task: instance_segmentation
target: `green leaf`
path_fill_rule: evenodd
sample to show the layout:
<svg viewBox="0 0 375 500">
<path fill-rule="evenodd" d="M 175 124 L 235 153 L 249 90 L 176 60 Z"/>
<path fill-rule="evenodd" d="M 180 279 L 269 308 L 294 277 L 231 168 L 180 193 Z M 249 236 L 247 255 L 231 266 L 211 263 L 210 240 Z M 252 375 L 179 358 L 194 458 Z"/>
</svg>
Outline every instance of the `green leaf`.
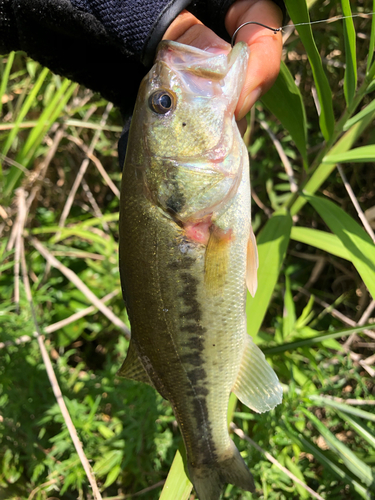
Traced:
<svg viewBox="0 0 375 500">
<path fill-rule="evenodd" d="M 19 130 L 20 125 L 23 119 L 26 115 L 30 109 L 37 101 L 36 97 L 41 87 L 49 72 L 48 68 L 43 68 L 39 75 L 37 81 L 33 84 L 32 88 L 25 101 L 19 113 L 15 122 L 15 127 L 11 131 L 4 146 L 2 151 L 3 155 L 7 154 Z"/>
<path fill-rule="evenodd" d="M 353 117 L 346 122 L 344 126 L 344 131 L 348 130 L 349 128 L 366 116 L 370 113 L 373 113 L 375 110 L 375 100 L 374 100 L 369 104 L 362 110 Z M 372 18 L 375 19 L 375 16 Z"/>
<path fill-rule="evenodd" d="M 110 450 L 103 454 L 103 456 L 94 464 L 93 470 L 98 476 L 102 476 L 110 473 L 113 467 L 120 465 L 123 457 L 123 450 Z"/>
<path fill-rule="evenodd" d="M 285 257 L 286 251 L 289 241 L 292 224 L 292 220 L 289 213 L 284 209 L 277 212 L 269 219 L 257 238 L 257 242 L 259 258 L 258 281 L 258 288 L 254 298 L 248 294 L 246 311 L 247 315 L 247 324 L 248 332 L 254 339 L 259 329 L 266 312 L 279 276 L 280 270 Z"/>
<path fill-rule="evenodd" d="M 371 468 L 354 454 L 345 444 L 338 440 L 332 432 L 313 414 L 302 407 L 302 412 L 307 416 L 323 437 L 330 448 L 333 451 L 337 454 L 349 470 L 365 484 L 373 489 L 375 482 L 375 478 Z"/>
<path fill-rule="evenodd" d="M 356 268 L 361 276 L 371 295 L 375 298 L 375 246 L 370 237 L 362 227 L 343 210 L 331 201 L 325 198 L 310 195 L 306 193 L 305 195 L 309 202 L 317 211 L 322 218 L 329 227 L 339 238 L 350 254 L 350 260 Z"/>
<path fill-rule="evenodd" d="M 370 69 L 373 58 L 375 46 L 375 17 L 374 15 L 372 16 L 371 31 L 369 49 L 366 68 L 366 73 L 368 74 Z M 375 0 L 373 0 L 372 9 L 373 12 L 375 12 Z"/>
<path fill-rule="evenodd" d="M 322 406 L 329 406 L 342 411 L 356 416 L 361 418 L 375 422 L 375 414 L 369 412 L 346 404 L 345 403 L 341 403 L 332 399 L 327 398 L 323 396 L 312 395 L 308 397 L 317 405 Z"/>
<path fill-rule="evenodd" d="M 283 61 L 281 63 L 280 72 L 276 81 L 272 87 L 262 98 L 262 102 L 280 121 L 290 134 L 303 158 L 304 161 L 307 165 L 307 153 L 306 149 L 307 135 L 306 114 L 302 98 L 299 90 L 289 70 Z"/>
<path fill-rule="evenodd" d="M 333 473 L 338 478 L 353 486 L 353 487 L 360 496 L 366 500 L 371 500 L 372 496 L 364 487 L 350 476 L 340 467 L 326 456 L 319 448 L 303 437 L 300 433 L 296 431 L 284 420 L 284 423 L 287 428 L 286 432 L 293 441 L 297 443 L 300 448 L 307 452 L 312 454 L 316 460 Z"/>
<path fill-rule="evenodd" d="M 375 449 L 375 437 L 369 430 L 369 429 L 357 420 L 342 412 L 338 411 L 337 413 L 339 414 L 341 418 L 347 422 L 360 436 L 364 439 Z"/>
<path fill-rule="evenodd" d="M 346 65 L 344 80 L 344 93 L 347 105 L 349 106 L 352 102 L 354 97 L 357 83 L 357 72 L 356 49 L 356 37 L 350 4 L 349 0 L 341 0 L 342 10 L 345 17 L 343 27 L 345 49 Z"/>
<path fill-rule="evenodd" d="M 188 500 L 193 486 L 192 485 L 185 472 L 185 466 L 182 454 L 180 453 L 184 453 L 183 449 L 183 445 L 181 445 L 180 450 L 177 451 L 170 469 L 159 500 Z"/>
<path fill-rule="evenodd" d="M 9 52 L 7 63 L 4 70 L 1 75 L 0 86 L 0 115 L 2 111 L 2 98 L 7 87 L 9 78 L 10 71 L 12 67 L 14 59 L 15 53 L 16 52 Z"/>
<path fill-rule="evenodd" d="M 283 325 L 283 337 L 285 338 L 289 336 L 292 332 L 294 328 L 296 320 L 295 306 L 291 290 L 291 285 L 289 276 L 285 274 L 285 287 L 284 302 Z"/>
<path fill-rule="evenodd" d="M 76 83 L 72 83 L 66 78 L 60 88 L 56 91 L 55 95 L 49 104 L 44 110 L 38 119 L 37 124 L 30 132 L 27 140 L 22 149 L 16 157 L 16 161 L 27 168 L 41 143 L 45 135 L 61 113 L 64 107 L 70 98 L 77 85 Z M 19 168 L 12 166 L 7 176 L 4 188 L 4 195 L 9 196 L 23 174 Z"/>
<path fill-rule="evenodd" d="M 338 141 L 330 150 L 330 154 L 337 154 L 345 152 L 349 150 L 367 127 L 371 124 L 373 119 L 375 116 L 375 112 L 368 114 L 350 128 Z M 314 194 L 321 186 L 332 172 L 336 166 L 336 162 L 328 163 L 321 162 L 303 188 L 308 192 Z M 291 208 L 291 215 L 295 215 L 299 212 L 306 202 L 306 199 L 300 196 Z"/>
<path fill-rule="evenodd" d="M 301 481 L 305 483 L 307 481 L 306 480 L 303 475 L 300 468 L 298 466 L 287 454 L 285 457 L 285 465 L 289 471 L 290 471 Z M 306 499 L 310 498 L 310 495 L 308 491 L 299 484 L 300 483 L 295 482 L 294 485 L 298 493 L 300 499 Z"/>
<path fill-rule="evenodd" d="M 294 226 L 291 231 L 291 239 L 323 250 L 331 254 L 347 260 L 352 259 L 350 254 L 340 239 L 334 234 L 319 230 L 310 228 Z"/>
<path fill-rule="evenodd" d="M 366 146 L 358 147 L 346 152 L 326 156 L 323 160 L 323 163 L 337 163 L 360 162 L 375 162 L 375 145 L 368 145 Z"/>
<path fill-rule="evenodd" d="M 282 344 L 277 346 L 266 348 L 262 348 L 263 353 L 268 356 L 277 354 L 288 351 L 292 351 L 302 347 L 310 346 L 316 344 L 324 342 L 329 339 L 333 339 L 338 338 L 345 337 L 355 333 L 359 333 L 368 328 L 375 328 L 375 325 L 368 325 L 366 326 L 360 326 L 347 329 L 340 330 L 335 332 L 321 333 L 320 331 L 318 335 L 306 338 L 298 339 L 292 342 Z"/>
<path fill-rule="evenodd" d="M 106 478 L 106 480 L 103 486 L 103 488 L 105 488 L 109 486 L 116 481 L 122 470 L 120 465 L 118 464 L 111 469 Z"/>
<path fill-rule="evenodd" d="M 305 48 L 310 62 L 321 108 L 321 113 L 319 118 L 320 126 L 324 138 L 328 141 L 332 135 L 334 130 L 334 118 L 332 98 L 332 92 L 326 75 L 323 68 L 322 61 L 314 40 L 310 23 L 305 25 L 298 26 L 298 33 Z M 286 4 L 288 12 L 294 23 L 309 23 L 310 21 L 307 5 L 305 0 L 286 0 Z"/>
</svg>

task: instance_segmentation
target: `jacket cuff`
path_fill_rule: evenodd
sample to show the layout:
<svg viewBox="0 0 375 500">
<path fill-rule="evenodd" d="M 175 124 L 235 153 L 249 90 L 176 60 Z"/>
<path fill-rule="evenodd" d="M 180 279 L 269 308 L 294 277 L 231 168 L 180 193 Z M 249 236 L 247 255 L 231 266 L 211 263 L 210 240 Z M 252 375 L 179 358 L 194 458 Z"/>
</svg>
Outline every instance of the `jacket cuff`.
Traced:
<svg viewBox="0 0 375 500">
<path fill-rule="evenodd" d="M 18 32 L 16 29 L 16 22 L 13 9 L 13 4 L 12 0 L 0 0 L 0 54 L 6 54 L 13 50 L 20 50 L 20 45 L 19 41 Z"/>
<path fill-rule="evenodd" d="M 141 56 L 141 62 L 147 67 L 151 65 L 155 56 L 157 47 L 168 27 L 173 21 L 191 2 L 191 0 L 180 0 L 176 1 L 169 1 L 156 20 L 155 20 L 145 41 L 144 47 Z"/>
</svg>

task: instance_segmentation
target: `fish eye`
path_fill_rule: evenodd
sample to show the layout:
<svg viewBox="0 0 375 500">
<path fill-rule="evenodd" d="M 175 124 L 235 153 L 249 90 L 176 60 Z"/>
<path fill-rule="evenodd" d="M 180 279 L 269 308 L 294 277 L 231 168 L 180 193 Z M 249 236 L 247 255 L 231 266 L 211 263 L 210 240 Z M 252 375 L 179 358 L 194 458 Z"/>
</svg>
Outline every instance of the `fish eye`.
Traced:
<svg viewBox="0 0 375 500">
<path fill-rule="evenodd" d="M 150 96 L 149 101 L 150 108 L 155 112 L 159 114 L 165 114 L 173 108 L 174 102 L 174 96 L 169 92 L 165 90 L 160 90 L 155 92 Z"/>
</svg>

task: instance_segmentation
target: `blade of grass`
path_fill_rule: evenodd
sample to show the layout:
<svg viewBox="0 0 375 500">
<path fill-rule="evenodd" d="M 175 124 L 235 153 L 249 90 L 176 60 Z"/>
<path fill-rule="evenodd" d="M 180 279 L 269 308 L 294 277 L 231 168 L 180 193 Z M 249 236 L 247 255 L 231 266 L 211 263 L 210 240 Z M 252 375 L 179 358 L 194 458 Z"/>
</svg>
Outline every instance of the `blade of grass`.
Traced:
<svg viewBox="0 0 375 500">
<path fill-rule="evenodd" d="M 332 163 L 365 162 L 375 162 L 375 145 L 367 145 L 365 146 L 359 147 L 348 151 L 336 154 L 330 154 L 323 158 L 323 163 Z"/>
<path fill-rule="evenodd" d="M 338 411 L 337 412 L 341 418 L 346 422 L 364 439 L 375 449 L 375 435 L 371 434 L 367 427 L 366 427 L 355 419 L 351 417 L 345 413 Z"/>
<path fill-rule="evenodd" d="M 39 118 L 36 126 L 30 132 L 27 141 L 15 159 L 26 168 L 32 159 L 37 149 L 40 145 L 45 135 L 61 113 L 62 110 L 70 98 L 77 85 L 76 83 L 71 83 L 69 80 L 65 79 L 62 86 L 58 90 L 48 106 L 42 113 Z M 12 167 L 7 175 L 4 191 L 4 195 L 9 196 L 22 175 L 22 170 Z"/>
<path fill-rule="evenodd" d="M 278 279 L 279 274 L 286 252 L 289 241 L 292 224 L 292 220 L 289 214 L 285 209 L 274 213 L 270 219 L 269 219 L 257 238 L 257 242 L 259 258 L 258 281 L 258 288 L 254 298 L 248 294 L 246 310 L 247 316 L 247 324 L 248 332 L 254 339 L 259 329 L 266 312 Z"/>
<path fill-rule="evenodd" d="M 125 334 L 126 338 L 130 339 L 130 332 L 127 326 L 93 293 L 71 269 L 69 269 L 60 262 L 36 239 L 32 237 L 30 241 L 34 247 L 46 260 L 49 264 L 57 269 L 79 289 L 94 306 L 98 309 L 115 325 Z"/>
<path fill-rule="evenodd" d="M 305 227 L 293 226 L 291 232 L 291 239 L 323 250 L 331 254 L 347 260 L 351 259 L 350 254 L 339 238 L 334 234 L 319 230 Z"/>
<path fill-rule="evenodd" d="M 334 119 L 332 97 L 332 92 L 326 75 L 324 71 L 320 55 L 316 46 L 311 27 L 312 26 L 308 25 L 298 26 L 298 33 L 305 48 L 310 62 L 317 91 L 321 108 L 321 113 L 319 118 L 320 126 L 324 138 L 328 141 L 333 134 L 334 130 Z M 307 7 L 305 0 L 286 0 L 286 4 L 288 12 L 295 24 L 299 23 L 309 23 L 310 19 Z"/>
<path fill-rule="evenodd" d="M 40 331 L 34 307 L 28 275 L 25 256 L 23 238 L 22 240 L 22 250 L 21 255 L 22 273 L 24 285 L 35 328 L 35 332 L 46 370 L 51 386 L 65 423 L 82 465 L 91 486 L 93 495 L 95 500 L 102 500 L 100 492 L 94 477 L 93 471 L 85 454 L 80 440 L 68 410 L 49 356 L 46 348 L 44 344 L 44 338 Z"/>
<path fill-rule="evenodd" d="M 373 60 L 374 51 L 375 47 L 375 16 L 372 16 L 371 31 L 369 47 L 366 69 L 366 74 L 368 74 Z M 375 12 L 375 0 L 373 0 L 372 9 L 373 12 Z"/>
<path fill-rule="evenodd" d="M 351 255 L 351 261 L 354 265 L 359 273 L 373 298 L 375 297 L 375 247 L 370 237 L 362 227 L 345 212 L 333 202 L 325 198 L 310 195 L 306 193 L 305 195 L 309 202 L 315 209 L 329 227 L 338 237 Z"/>
<path fill-rule="evenodd" d="M 308 397 L 315 405 L 320 406 L 329 406 L 360 418 L 375 422 L 375 414 L 369 412 L 346 404 L 342 403 L 323 396 L 316 395 L 312 395 Z"/>
<path fill-rule="evenodd" d="M 43 68 L 39 75 L 37 81 L 33 84 L 32 88 L 25 101 L 19 113 L 15 122 L 15 127 L 11 131 L 8 136 L 7 140 L 3 148 L 2 153 L 6 156 L 18 132 L 20 124 L 30 109 L 37 101 L 36 97 L 49 72 L 48 68 Z"/>
<path fill-rule="evenodd" d="M 325 440 L 330 449 L 340 458 L 348 469 L 362 482 L 372 489 L 374 488 L 375 480 L 374 474 L 369 466 L 355 455 L 346 445 L 336 438 L 336 436 L 312 413 L 304 408 L 300 409 L 314 425 Z"/>
<path fill-rule="evenodd" d="M 375 110 L 375 100 L 374 100 L 369 104 L 362 110 L 346 122 L 343 129 L 345 131 L 349 129 L 355 124 L 361 120 L 370 113 L 373 113 Z M 372 18 L 375 19 L 375 16 Z"/>
<path fill-rule="evenodd" d="M 77 229 L 82 228 L 87 228 L 102 224 L 104 222 L 114 222 L 118 221 L 119 217 L 119 212 L 112 213 L 106 214 L 99 218 L 93 217 L 87 220 L 77 222 L 74 226 L 71 226 L 67 229 L 71 229 L 73 227 Z M 41 234 L 54 233 L 62 229 L 60 226 L 47 226 L 49 227 L 34 228 L 30 230 L 30 234 Z"/>
<path fill-rule="evenodd" d="M 305 109 L 300 92 L 287 66 L 282 62 L 280 68 L 280 72 L 275 83 L 271 88 L 262 98 L 262 103 L 279 119 L 282 124 L 289 132 L 303 158 L 303 160 L 307 165 L 307 152 L 306 148 L 307 138 L 307 129 Z"/>
<path fill-rule="evenodd" d="M 363 329 L 368 328 L 375 328 L 375 325 L 369 325 L 365 326 L 360 326 L 352 328 L 341 330 L 335 332 L 321 333 L 316 336 L 305 338 L 288 343 L 284 343 L 280 345 L 272 347 L 266 348 L 262 348 L 263 353 L 267 356 L 273 355 L 288 351 L 292 351 L 301 347 L 305 347 L 320 343 L 326 341 L 324 340 L 339 338 L 348 336 L 354 333 L 360 333 Z"/>
<path fill-rule="evenodd" d="M 162 491 L 159 500 L 188 500 L 193 486 L 185 472 L 184 447 L 182 443 L 175 456 Z"/>
<path fill-rule="evenodd" d="M 11 68 L 12 67 L 15 55 L 15 52 L 11 52 L 8 56 L 7 62 L 4 70 L 1 76 L 0 87 L 0 116 L 2 112 L 2 99 L 8 84 L 9 77 Z"/>
<path fill-rule="evenodd" d="M 367 127 L 371 124 L 375 116 L 375 112 L 368 114 L 350 128 L 337 142 L 329 151 L 329 155 L 343 153 L 349 150 Z M 321 186 L 336 167 L 336 163 L 325 163 L 321 162 L 324 155 L 323 151 L 323 156 L 318 160 L 316 168 L 304 186 L 304 190 L 312 194 L 314 194 Z M 306 203 L 306 199 L 300 196 L 293 204 L 290 210 L 292 216 L 297 214 Z"/>
<path fill-rule="evenodd" d="M 345 483 L 350 484 L 360 496 L 366 500 L 371 500 L 372 496 L 365 487 L 364 487 L 350 476 L 342 469 L 325 455 L 319 448 L 303 437 L 302 434 L 292 428 L 284 418 L 283 422 L 286 428 L 286 432 L 291 439 L 302 449 L 307 452 L 312 454 L 316 460 L 329 470 L 340 480 L 345 481 Z"/>
<path fill-rule="evenodd" d="M 344 94 L 348 106 L 352 103 L 355 93 L 357 82 L 357 72 L 356 49 L 356 36 L 349 0 L 341 0 L 342 10 L 345 17 L 343 21 L 343 27 L 345 50 L 346 68 L 344 78 Z"/>
<path fill-rule="evenodd" d="M 369 235 L 375 245 L 375 235 L 373 230 L 364 213 L 354 192 L 347 178 L 341 165 L 337 163 L 337 168 L 340 175 L 343 183 L 348 194 L 356 210 L 358 216 L 361 221 L 364 228 Z"/>
<path fill-rule="evenodd" d="M 284 466 L 270 454 L 255 442 L 233 423 L 231 423 L 230 427 L 240 438 L 245 440 L 248 442 L 261 453 L 273 464 L 277 467 L 296 483 L 310 493 L 311 496 L 319 500 L 324 500 L 318 493 L 313 490 L 308 486 L 294 474 Z"/>
</svg>

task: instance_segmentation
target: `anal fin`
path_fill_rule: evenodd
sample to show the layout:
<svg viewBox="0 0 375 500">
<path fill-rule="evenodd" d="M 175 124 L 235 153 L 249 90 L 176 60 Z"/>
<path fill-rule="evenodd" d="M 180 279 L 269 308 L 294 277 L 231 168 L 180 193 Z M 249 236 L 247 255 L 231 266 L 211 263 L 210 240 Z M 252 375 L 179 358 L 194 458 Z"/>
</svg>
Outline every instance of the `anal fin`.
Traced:
<svg viewBox="0 0 375 500">
<path fill-rule="evenodd" d="M 283 393 L 281 385 L 276 374 L 266 360 L 264 354 L 255 344 L 249 335 L 245 336 L 245 346 L 240 368 L 237 378 L 232 390 L 239 400 L 255 412 L 262 413 L 270 410 L 282 402 L 282 395 Z"/>
<path fill-rule="evenodd" d="M 253 231 L 250 226 L 250 233 L 248 242 L 247 253 L 247 260 L 246 281 L 247 287 L 251 295 L 254 297 L 257 289 L 257 271 L 259 264 L 258 257 L 258 253 L 257 249 L 255 236 Z"/>
</svg>

